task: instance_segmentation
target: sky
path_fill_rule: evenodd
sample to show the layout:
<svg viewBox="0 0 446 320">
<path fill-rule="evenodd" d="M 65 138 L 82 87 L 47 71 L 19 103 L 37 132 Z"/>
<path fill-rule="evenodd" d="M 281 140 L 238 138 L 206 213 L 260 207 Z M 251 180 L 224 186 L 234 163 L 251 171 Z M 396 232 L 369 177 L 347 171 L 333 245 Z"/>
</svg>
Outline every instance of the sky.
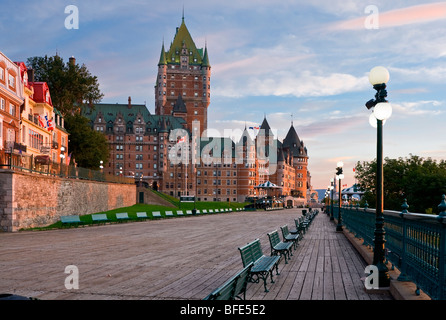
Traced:
<svg viewBox="0 0 446 320">
<path fill-rule="evenodd" d="M 85 64 L 93 75 L 97 76 L 104 96 L 102 103 L 126 103 L 130 95 L 134 104 L 144 104 L 154 114 L 154 88 L 162 42 L 168 47 L 181 23 L 184 9 L 185 22 L 198 48 L 207 47 L 212 68 L 211 85 L 211 103 L 208 110 L 208 126 L 212 135 L 228 135 L 236 139 L 245 126 L 260 126 L 265 116 L 279 140 L 283 140 L 292 123 L 307 148 L 313 189 L 325 189 L 334 176 L 337 162 L 343 160 L 345 177 L 341 184 L 352 185 L 355 181 L 353 169 L 357 162 L 371 161 L 376 158 L 376 129 L 370 126 L 368 119 L 371 112 L 365 106 L 365 102 L 374 98 L 375 92 L 368 80 L 369 71 L 377 65 L 389 69 L 390 79 L 387 85 L 388 99 L 394 110 L 384 126 L 384 157 L 405 158 L 414 155 L 437 160 L 446 159 L 445 123 L 446 89 L 446 2 L 405 0 L 375 1 L 332 0 L 328 1 L 274 0 L 212 1 L 198 0 L 166 1 L 120 0 L 60 1 L 2 0 L 0 14 L 0 50 L 14 61 L 26 61 L 29 57 L 59 54 L 66 61 L 73 55 L 79 64 Z"/>
</svg>

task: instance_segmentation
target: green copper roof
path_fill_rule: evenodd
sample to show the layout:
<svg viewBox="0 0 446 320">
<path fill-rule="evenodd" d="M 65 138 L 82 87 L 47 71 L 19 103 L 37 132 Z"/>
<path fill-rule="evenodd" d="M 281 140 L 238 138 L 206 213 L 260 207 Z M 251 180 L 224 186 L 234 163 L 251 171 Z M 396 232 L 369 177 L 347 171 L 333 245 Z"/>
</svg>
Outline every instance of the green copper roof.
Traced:
<svg viewBox="0 0 446 320">
<path fill-rule="evenodd" d="M 165 52 L 164 45 L 164 43 L 163 43 L 161 51 L 160 58 L 158 66 L 162 65 L 166 65 L 167 64 Z"/>
<path fill-rule="evenodd" d="M 205 51 L 202 63 L 202 66 L 209 67 L 210 65 L 208 56 L 207 47 L 205 47 Z"/>
<path fill-rule="evenodd" d="M 207 52 L 203 55 L 203 49 L 198 49 L 195 44 L 187 28 L 183 16 L 182 22 L 179 28 L 177 28 L 177 31 L 173 41 L 170 46 L 169 50 L 165 54 L 165 59 L 168 64 L 180 64 L 180 58 L 183 48 L 186 48 L 189 59 L 189 64 L 194 65 L 202 65 L 204 58 L 206 58 L 206 66 L 209 66 L 209 60 L 207 56 Z M 164 49 L 161 54 L 163 56 Z M 161 58 L 160 61 L 161 64 Z"/>
<path fill-rule="evenodd" d="M 102 116 L 102 122 L 106 124 L 107 128 L 113 127 L 118 117 L 122 117 L 122 122 L 129 128 L 134 126 L 132 125 L 138 121 L 138 116 L 141 116 L 146 128 L 145 132 L 153 134 L 161 131 L 168 132 L 169 130 L 182 128 L 185 121 L 183 118 L 177 117 L 170 115 L 152 115 L 145 105 L 140 105 L 132 104 L 130 109 L 127 104 L 101 104 L 103 103 L 94 105 L 94 109 L 84 114 L 90 121 L 92 126 L 99 114 Z"/>
</svg>

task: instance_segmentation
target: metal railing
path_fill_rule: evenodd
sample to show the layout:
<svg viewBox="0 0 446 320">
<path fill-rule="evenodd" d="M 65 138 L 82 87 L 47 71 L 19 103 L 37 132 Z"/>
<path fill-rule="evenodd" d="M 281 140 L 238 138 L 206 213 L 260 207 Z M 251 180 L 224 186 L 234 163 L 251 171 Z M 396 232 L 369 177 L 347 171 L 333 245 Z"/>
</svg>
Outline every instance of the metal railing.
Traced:
<svg viewBox="0 0 446 320">
<path fill-rule="evenodd" d="M 397 267 L 401 272 L 398 281 L 411 281 L 417 285 L 417 295 L 420 288 L 434 300 L 441 300 L 446 299 L 446 266 L 445 262 L 446 244 L 446 218 L 443 211 L 438 215 L 411 213 L 407 211 L 407 203 L 404 203 L 402 212 L 384 210 L 386 259 L 393 267 Z M 375 209 L 362 208 L 350 206 L 342 206 L 342 224 L 358 238 L 363 239 L 363 245 L 374 247 Z M 333 207 L 333 216 L 337 221 L 339 214 L 339 208 Z M 446 205 L 443 195 L 442 205 Z"/>
<path fill-rule="evenodd" d="M 9 169 L 15 171 L 25 172 L 42 175 L 52 176 L 71 179 L 91 180 L 92 181 L 107 182 L 129 184 L 135 184 L 135 179 L 127 177 L 107 174 L 99 170 L 93 170 L 75 166 L 73 165 L 67 165 L 60 163 L 49 161 L 44 161 L 40 163 L 35 157 L 27 156 L 18 156 L 8 159 L 8 163 L 0 165 L 0 169 Z"/>
</svg>

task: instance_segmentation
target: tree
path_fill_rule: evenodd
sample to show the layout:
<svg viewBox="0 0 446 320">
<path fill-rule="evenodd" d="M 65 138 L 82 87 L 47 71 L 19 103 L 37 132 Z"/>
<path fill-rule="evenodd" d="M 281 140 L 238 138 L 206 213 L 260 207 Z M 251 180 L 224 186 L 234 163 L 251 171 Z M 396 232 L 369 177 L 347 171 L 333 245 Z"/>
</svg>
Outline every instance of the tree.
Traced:
<svg viewBox="0 0 446 320">
<path fill-rule="evenodd" d="M 33 69 L 35 81 L 46 82 L 50 89 L 53 106 L 59 110 L 64 117 L 65 123 L 65 127 L 69 134 L 69 149 L 72 153 L 72 156 L 80 167 L 92 169 L 98 169 L 100 160 L 107 162 L 109 157 L 108 145 L 104 135 L 95 131 L 90 127 L 88 119 L 82 116 L 83 112 L 88 108 L 93 108 L 94 104 L 100 102 L 103 96 L 99 88 L 99 83 L 96 76 L 92 76 L 85 65 L 80 66 L 72 59 L 68 63 L 64 63 L 63 59 L 57 55 L 50 57 L 34 57 L 28 58 L 27 63 L 28 67 Z"/>
<path fill-rule="evenodd" d="M 441 195 L 446 193 L 446 161 L 442 160 L 438 162 L 429 158 L 425 159 L 418 156 L 410 155 L 411 157 L 394 159 L 385 158 L 383 166 L 384 172 L 384 209 L 401 211 L 401 206 L 406 198 L 409 205 L 409 211 L 422 213 L 428 211 L 437 212 L 437 206 L 441 200 Z M 367 201 L 370 207 L 374 207 L 376 202 L 376 160 L 369 162 L 358 162 L 355 168 L 355 176 L 361 189 L 366 190 L 362 201 Z"/>
<path fill-rule="evenodd" d="M 66 130 L 70 133 L 69 146 L 69 150 L 71 150 L 75 158 L 77 164 L 81 167 L 92 169 L 98 169 L 101 160 L 105 163 L 107 163 L 109 158 L 109 151 L 105 135 L 92 129 L 87 118 L 77 113 L 75 114 L 67 114 L 65 121 Z"/>
<path fill-rule="evenodd" d="M 51 92 L 52 102 L 64 116 L 70 113 L 80 113 L 87 107 L 92 108 L 94 104 L 100 102 L 103 96 L 99 88 L 98 78 L 91 75 L 84 63 L 81 67 L 77 64 L 73 60 L 65 64 L 63 59 L 57 55 L 50 57 L 32 57 L 27 59 L 27 65 L 34 70 L 35 81 L 47 82 Z"/>
</svg>

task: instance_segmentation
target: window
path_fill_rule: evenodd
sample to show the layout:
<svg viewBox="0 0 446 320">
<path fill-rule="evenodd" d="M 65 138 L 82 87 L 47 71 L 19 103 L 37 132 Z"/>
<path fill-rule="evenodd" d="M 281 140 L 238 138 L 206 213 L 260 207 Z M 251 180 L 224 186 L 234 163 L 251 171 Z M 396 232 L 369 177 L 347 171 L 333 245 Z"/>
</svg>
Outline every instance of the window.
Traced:
<svg viewBox="0 0 446 320">
<path fill-rule="evenodd" d="M 0 109 L 4 111 L 5 111 L 5 107 L 6 103 L 5 99 L 1 98 L 0 99 Z"/>
<path fill-rule="evenodd" d="M 4 81 L 5 80 L 4 76 L 4 72 L 5 72 L 3 67 L 0 67 L 0 80 Z"/>
<path fill-rule="evenodd" d="M 10 87 L 13 88 L 15 88 L 15 78 L 14 76 L 10 74 L 9 77 L 9 82 L 8 82 Z"/>
<path fill-rule="evenodd" d="M 9 113 L 13 116 L 15 117 L 16 115 L 16 106 L 12 104 L 10 104 Z"/>
</svg>

